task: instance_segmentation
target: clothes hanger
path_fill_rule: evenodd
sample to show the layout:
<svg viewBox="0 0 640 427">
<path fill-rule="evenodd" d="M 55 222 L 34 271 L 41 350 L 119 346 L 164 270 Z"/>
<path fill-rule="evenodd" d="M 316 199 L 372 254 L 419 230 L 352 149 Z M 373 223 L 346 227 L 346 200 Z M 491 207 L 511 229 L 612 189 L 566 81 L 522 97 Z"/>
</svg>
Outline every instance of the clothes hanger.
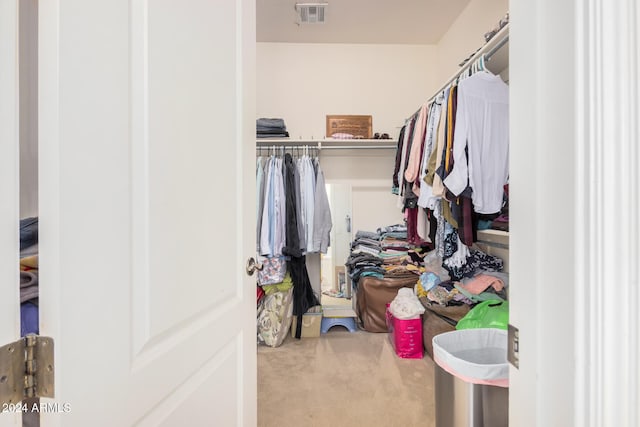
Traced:
<svg viewBox="0 0 640 427">
<path fill-rule="evenodd" d="M 482 67 L 484 72 L 485 72 L 491 75 L 494 75 L 494 73 L 486 67 L 486 59 L 487 61 L 486 55 L 482 55 L 481 62 Z"/>
</svg>

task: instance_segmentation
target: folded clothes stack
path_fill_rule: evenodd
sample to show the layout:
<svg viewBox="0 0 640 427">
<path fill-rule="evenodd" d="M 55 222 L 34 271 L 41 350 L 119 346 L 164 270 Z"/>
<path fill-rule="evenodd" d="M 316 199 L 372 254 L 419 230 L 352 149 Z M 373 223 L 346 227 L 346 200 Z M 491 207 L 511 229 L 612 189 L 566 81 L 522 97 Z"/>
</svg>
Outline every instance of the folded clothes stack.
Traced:
<svg viewBox="0 0 640 427">
<path fill-rule="evenodd" d="M 268 138 L 285 137 L 289 137 L 289 134 L 287 130 L 283 119 L 279 118 L 258 118 L 257 121 L 257 138 Z"/>
<path fill-rule="evenodd" d="M 351 245 L 351 254 L 346 263 L 351 280 L 356 287 L 360 277 L 371 276 L 381 278 L 392 276 L 397 277 L 409 275 L 417 275 L 424 270 L 420 267 L 424 250 L 411 244 L 407 240 L 407 226 L 402 224 L 397 224 L 378 228 L 376 232 L 366 231 L 358 231 Z"/>
<path fill-rule="evenodd" d="M 38 217 L 28 217 L 20 220 L 20 299 L 21 303 L 30 302 L 38 304 L 38 287 L 39 283 L 38 264 Z"/>
</svg>

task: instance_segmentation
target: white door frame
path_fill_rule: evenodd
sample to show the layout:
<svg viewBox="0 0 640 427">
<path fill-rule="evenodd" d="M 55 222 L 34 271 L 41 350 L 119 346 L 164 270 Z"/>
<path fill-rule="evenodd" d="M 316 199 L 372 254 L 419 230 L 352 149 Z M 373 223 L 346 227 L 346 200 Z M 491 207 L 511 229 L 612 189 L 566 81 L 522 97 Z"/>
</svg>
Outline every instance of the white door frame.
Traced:
<svg viewBox="0 0 640 427">
<path fill-rule="evenodd" d="M 520 369 L 511 368 L 510 401 L 510 425 L 520 426 L 634 426 L 639 424 L 638 335 L 638 223 L 638 115 L 639 41 L 638 37 L 639 9 L 634 0 L 557 2 L 553 0 L 515 1 L 511 1 L 510 67 L 511 107 L 511 284 L 511 323 L 520 330 Z"/>
<path fill-rule="evenodd" d="M 19 219 L 19 96 L 18 53 L 18 0 L 0 0 L 0 198 L 2 207 L 0 213 L 0 273 L 0 346 L 19 338 L 20 334 L 19 288 L 19 235 L 18 231 Z"/>
<path fill-rule="evenodd" d="M 19 102 L 19 59 L 18 44 L 19 0 L 0 0 L 0 201 L 0 347 L 20 339 L 19 244 L 20 195 L 19 170 L 20 161 Z M 0 427 L 21 426 L 21 416 L 19 412 L 0 413 Z"/>
</svg>

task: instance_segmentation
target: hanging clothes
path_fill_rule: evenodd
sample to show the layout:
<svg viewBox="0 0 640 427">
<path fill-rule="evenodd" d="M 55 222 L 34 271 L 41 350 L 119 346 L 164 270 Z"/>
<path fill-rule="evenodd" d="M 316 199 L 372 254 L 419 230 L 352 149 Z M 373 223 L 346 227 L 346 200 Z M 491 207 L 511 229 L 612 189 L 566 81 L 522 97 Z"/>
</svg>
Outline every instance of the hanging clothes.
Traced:
<svg viewBox="0 0 640 427">
<path fill-rule="evenodd" d="M 441 166 L 446 143 L 447 115 L 450 93 L 449 88 L 443 92 L 443 101 L 441 114 L 441 118 L 437 134 L 437 142 L 436 147 L 437 151 L 436 156 L 436 161 L 433 169 L 432 190 L 434 196 L 439 198 L 444 197 L 446 190 L 442 181 L 441 174 L 439 170 Z"/>
<path fill-rule="evenodd" d="M 417 232 L 419 237 L 423 240 L 429 242 L 433 242 L 431 231 L 435 225 L 430 222 L 432 216 L 428 211 L 428 207 L 432 210 L 435 202 L 433 192 L 431 186 L 425 179 L 428 172 L 429 160 L 433 158 L 433 163 L 432 168 L 435 164 L 435 148 L 436 134 L 440 118 L 442 97 L 436 97 L 433 102 L 429 105 L 425 135 L 425 140 L 423 145 L 422 158 L 420 164 L 419 173 L 413 184 L 413 192 L 419 195 L 418 199 Z"/>
<path fill-rule="evenodd" d="M 315 202 L 316 180 L 316 176 L 314 166 L 309 156 L 303 156 L 304 174 L 304 179 L 302 187 L 303 191 L 303 197 L 305 217 L 306 248 L 306 252 L 309 253 L 313 252 L 313 228 L 315 212 Z"/>
<path fill-rule="evenodd" d="M 286 256 L 287 266 L 293 285 L 293 313 L 297 318 L 296 338 L 300 338 L 303 315 L 312 307 L 320 304 L 312 289 L 306 266 L 306 254 L 313 252 L 326 252 L 329 245 L 329 234 L 332 227 L 330 208 L 325 186 L 324 175 L 317 158 L 312 158 L 305 154 L 295 161 L 290 153 L 285 153 L 282 158 L 273 155 L 265 163 L 264 168 L 259 159 L 256 169 L 257 187 L 262 199 L 258 201 L 258 207 L 262 206 L 259 218 L 259 245 L 261 254 L 269 257 Z"/>
<path fill-rule="evenodd" d="M 428 112 L 428 108 L 426 104 L 423 104 L 419 111 L 414 128 L 411 148 L 404 175 L 406 182 L 413 183 L 418 178 L 420 170 L 421 156 L 424 145 L 427 126 Z M 419 187 L 411 187 L 414 194 L 419 195 Z"/>
<path fill-rule="evenodd" d="M 311 248 L 311 252 L 327 253 L 330 242 L 330 233 L 332 226 L 331 212 L 325 182 L 324 175 L 317 158 L 314 161 L 316 173 L 315 179 L 316 183 L 314 203 L 313 243 Z"/>
<path fill-rule="evenodd" d="M 442 108 L 442 96 L 438 96 L 431 105 L 428 119 L 424 153 L 421 165 L 419 180 L 417 181 L 420 186 L 420 193 L 418 201 L 418 206 L 432 209 L 435 202 L 432 186 L 433 181 L 432 177 L 430 182 L 426 179 L 431 169 L 435 169 L 435 165 L 437 145 L 437 132 L 439 127 Z"/>
<path fill-rule="evenodd" d="M 272 205 L 273 201 L 273 187 L 272 183 L 273 179 L 272 170 L 272 158 L 270 157 L 266 162 L 264 168 L 264 178 L 263 205 L 262 211 L 260 214 L 261 218 L 260 223 L 260 230 L 258 239 L 259 245 L 259 254 L 265 256 L 272 255 L 272 249 L 270 245 L 270 236 L 271 222 L 273 215 L 273 209 Z"/>
<path fill-rule="evenodd" d="M 502 210 L 504 199 L 504 186 L 508 180 L 508 87 L 500 77 L 471 66 L 445 89 L 404 123 L 398 145 L 393 180 L 394 194 L 399 188 L 401 204 L 408 226 L 410 239 L 414 241 L 418 238 L 434 243 L 438 252 L 442 252 L 444 225 L 451 225 L 457 232 L 457 239 L 469 248 L 476 239 L 479 218 L 495 215 Z M 417 212 L 406 212 L 417 205 Z"/>
<path fill-rule="evenodd" d="M 293 291 L 293 298 L 294 302 L 293 309 L 293 315 L 297 316 L 297 321 L 295 337 L 299 339 L 302 329 L 302 325 L 303 315 L 312 307 L 320 304 L 314 293 L 308 276 L 308 272 L 306 266 L 306 256 L 292 257 L 288 263 L 288 268 L 294 284 Z"/>
<path fill-rule="evenodd" d="M 444 180 L 445 186 L 455 195 L 461 194 L 468 185 L 472 190 L 473 209 L 479 214 L 491 214 L 499 212 L 502 207 L 504 190 L 503 186 L 507 183 L 509 166 L 508 162 L 509 144 L 509 98 L 508 87 L 500 77 L 484 72 L 479 72 L 463 80 L 459 86 L 457 115 L 452 156 L 455 163 L 450 173 Z"/>
<path fill-rule="evenodd" d="M 297 198 L 295 182 L 295 165 L 290 154 L 286 153 L 284 158 L 285 176 L 286 219 L 285 236 L 285 245 L 283 249 L 283 254 L 292 257 L 301 257 L 303 253 L 300 247 L 300 242 L 298 232 L 298 228 L 297 211 L 296 207 L 297 203 Z"/>
<path fill-rule="evenodd" d="M 443 162 L 442 167 L 440 170 L 443 181 L 448 176 L 454 165 L 453 148 L 455 123 L 457 106 L 457 85 L 453 85 L 450 90 L 450 93 L 448 105 L 446 127 L 446 139 L 445 150 L 443 154 Z M 451 211 L 451 200 L 455 199 L 455 196 L 449 192 L 445 184 L 445 196 L 446 202 L 443 201 L 443 214 L 447 222 L 455 228 L 459 228 Z"/>
<path fill-rule="evenodd" d="M 285 215 L 284 182 L 282 167 L 282 159 L 275 156 L 271 156 L 268 162 L 266 177 L 264 200 L 260 238 L 260 254 L 264 256 L 281 256 L 285 241 Z"/>
<path fill-rule="evenodd" d="M 310 253 L 326 253 L 330 243 L 329 238 L 332 227 L 331 213 L 322 170 L 318 158 L 304 154 L 295 160 L 290 153 L 283 153 L 283 157 L 272 155 L 267 159 L 258 157 L 256 165 L 257 211 L 257 248 L 260 255 L 270 257 L 283 255 L 283 247 L 288 249 L 284 252 L 305 254 Z M 288 240 L 286 236 L 294 235 L 289 227 L 296 227 L 295 242 Z M 288 196 L 295 198 L 295 203 L 288 203 Z"/>
<path fill-rule="evenodd" d="M 295 165 L 290 154 L 286 152 L 284 160 L 285 167 L 286 197 L 286 244 L 283 250 L 284 254 L 289 256 L 288 267 L 293 283 L 293 315 L 297 316 L 297 327 L 295 337 L 300 338 L 303 316 L 309 308 L 320 304 L 313 292 L 308 276 L 305 259 L 302 251 L 299 246 L 299 242 L 296 205 L 297 199 L 295 181 Z"/>
<path fill-rule="evenodd" d="M 404 141 L 402 145 L 402 150 L 400 164 L 398 171 L 398 182 L 400 190 L 398 196 L 398 207 L 405 208 L 405 190 L 406 184 L 404 171 L 406 170 L 408 155 L 412 141 L 416 117 L 414 116 L 407 120 L 407 129 L 404 135 Z"/>
<path fill-rule="evenodd" d="M 298 164 L 297 160 L 295 163 L 296 167 L 294 171 L 296 198 L 296 216 L 298 232 L 298 248 L 304 253 L 306 250 L 306 237 L 302 204 L 301 197 L 302 186 L 301 183 L 303 178 L 302 178 Z"/>
<path fill-rule="evenodd" d="M 399 175 L 400 171 L 404 139 L 404 137 L 407 127 L 407 123 L 405 122 L 400 131 L 397 144 L 395 161 L 394 170 L 392 176 L 392 194 L 399 195 L 400 193 L 400 187 L 398 175 Z"/>
<path fill-rule="evenodd" d="M 263 157 L 259 156 L 256 161 L 256 216 L 257 220 L 256 235 L 256 249 L 259 254 L 260 252 L 260 241 L 262 221 L 262 214 L 264 206 L 264 198 L 265 176 L 264 160 Z"/>
</svg>

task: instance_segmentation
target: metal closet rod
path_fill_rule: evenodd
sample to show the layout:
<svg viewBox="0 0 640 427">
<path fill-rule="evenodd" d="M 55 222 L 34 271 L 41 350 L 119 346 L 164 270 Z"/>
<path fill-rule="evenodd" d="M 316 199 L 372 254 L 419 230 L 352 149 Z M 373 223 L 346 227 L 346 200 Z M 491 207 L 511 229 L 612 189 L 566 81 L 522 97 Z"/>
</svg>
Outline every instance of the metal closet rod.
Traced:
<svg viewBox="0 0 640 427">
<path fill-rule="evenodd" d="M 393 148 L 393 149 L 397 148 L 397 145 L 372 146 L 370 145 L 352 145 L 348 146 L 326 146 L 318 147 L 319 150 L 336 149 L 388 149 Z"/>
<path fill-rule="evenodd" d="M 493 39 L 478 50 L 477 52 L 472 55 L 464 66 L 460 69 L 436 91 L 434 95 L 426 102 L 429 103 L 433 100 L 465 72 L 480 58 L 484 55 L 485 61 L 490 61 L 491 57 L 503 47 L 509 41 L 509 34 L 508 32 L 509 24 L 506 24 L 499 32 L 495 34 Z M 487 49 L 491 44 L 492 40 L 500 40 L 492 46 L 486 53 L 483 49 Z M 420 110 L 419 108 L 412 116 L 418 113 Z"/>
</svg>

